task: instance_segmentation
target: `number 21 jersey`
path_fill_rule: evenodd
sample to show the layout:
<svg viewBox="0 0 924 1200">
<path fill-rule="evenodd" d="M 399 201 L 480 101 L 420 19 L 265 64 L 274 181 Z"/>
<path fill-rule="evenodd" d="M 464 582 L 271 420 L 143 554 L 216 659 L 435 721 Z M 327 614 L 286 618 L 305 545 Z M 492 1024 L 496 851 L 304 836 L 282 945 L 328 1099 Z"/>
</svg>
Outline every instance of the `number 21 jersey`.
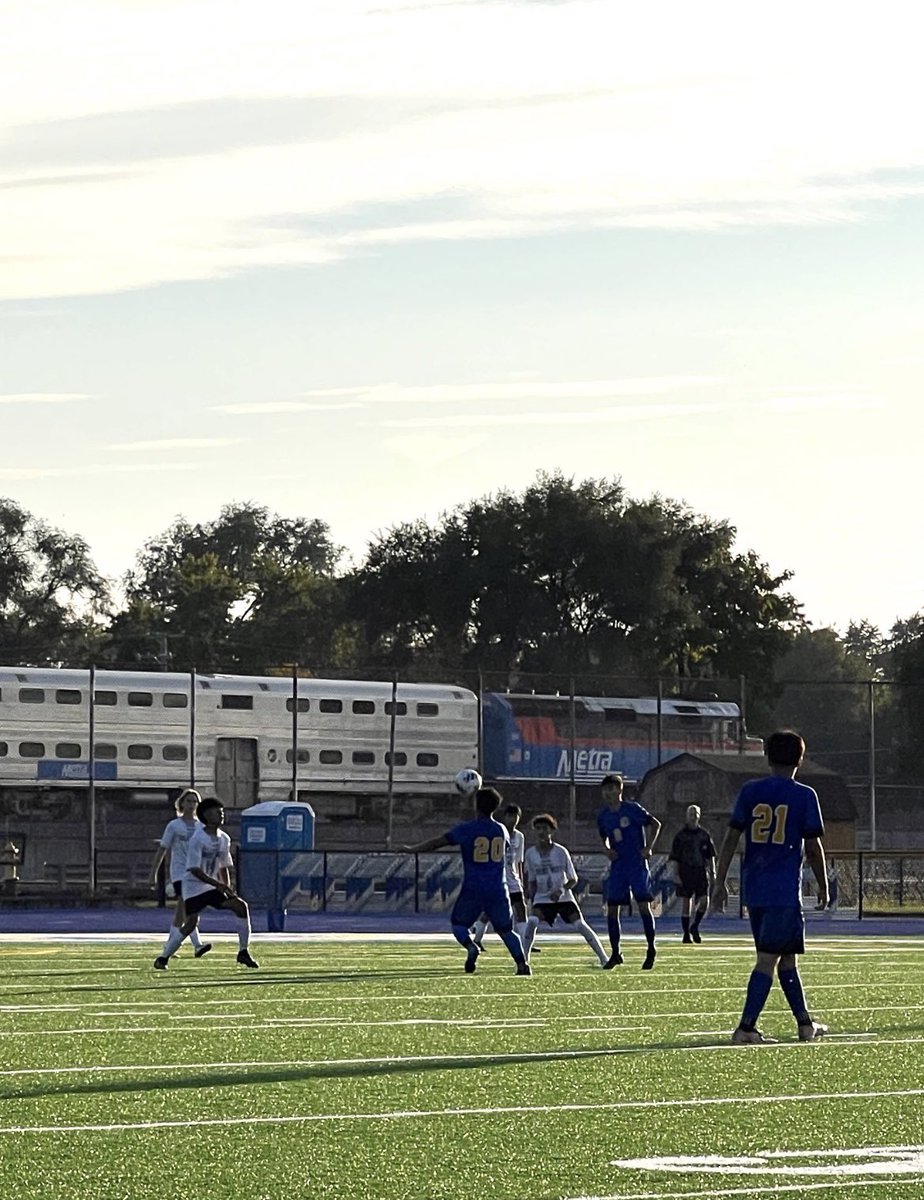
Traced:
<svg viewBox="0 0 924 1200">
<path fill-rule="evenodd" d="M 746 839 L 742 881 L 744 902 L 751 907 L 784 907 L 801 906 L 801 881 L 805 838 L 822 837 L 824 828 L 817 795 L 813 789 L 785 776 L 772 776 L 746 783 L 739 792 L 730 822 L 731 828 L 743 831 Z"/>
</svg>

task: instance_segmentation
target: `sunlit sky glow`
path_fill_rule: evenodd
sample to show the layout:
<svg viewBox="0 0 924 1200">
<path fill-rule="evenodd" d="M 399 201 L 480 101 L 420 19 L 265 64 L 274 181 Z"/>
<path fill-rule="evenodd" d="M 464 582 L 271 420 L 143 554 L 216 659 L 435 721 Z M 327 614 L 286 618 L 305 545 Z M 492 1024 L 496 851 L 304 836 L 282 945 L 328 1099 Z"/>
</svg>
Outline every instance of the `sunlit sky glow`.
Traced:
<svg viewBox="0 0 924 1200">
<path fill-rule="evenodd" d="M 795 573 L 791 586 L 815 625 L 869 618 L 884 628 L 924 607 L 920 537 L 919 394 L 924 377 L 924 122 L 924 91 L 914 6 L 903 3 L 623 3 L 619 0 L 265 0 L 260 5 L 213 0 L 11 0 L 0 11 L 0 491 L 88 541 L 99 567 L 114 577 L 178 514 L 209 521 L 230 500 L 254 500 L 286 515 L 322 518 L 355 562 L 371 537 L 403 519 L 428 518 L 501 487 L 520 490 L 541 470 L 622 478 L 631 496 L 670 496 L 737 526 L 738 546 Z"/>
</svg>

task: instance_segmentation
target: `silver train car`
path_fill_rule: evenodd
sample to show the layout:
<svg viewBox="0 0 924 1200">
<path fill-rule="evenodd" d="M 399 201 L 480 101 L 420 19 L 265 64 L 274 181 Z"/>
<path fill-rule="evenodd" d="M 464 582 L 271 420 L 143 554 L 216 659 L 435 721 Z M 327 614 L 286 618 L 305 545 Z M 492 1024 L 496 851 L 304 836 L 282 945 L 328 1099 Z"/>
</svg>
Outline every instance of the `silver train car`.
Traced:
<svg viewBox="0 0 924 1200">
<path fill-rule="evenodd" d="M 323 797 L 325 811 L 346 817 L 357 811 L 357 797 L 385 796 L 390 772 L 394 797 L 446 795 L 456 771 L 478 763 L 478 700 L 473 692 L 452 685 L 399 683 L 393 720 L 391 683 L 301 678 L 294 692 L 292 678 L 194 674 L 96 671 L 92 706 L 89 671 L 0 666 L 0 794 L 5 812 L 23 815 L 51 806 L 66 793 L 86 793 L 90 774 L 90 729 L 93 724 L 93 776 L 98 795 L 140 802 L 161 800 L 190 784 L 221 799 L 229 809 L 243 809 L 260 800 L 291 799 L 294 781 L 297 798 L 311 802 Z"/>
</svg>

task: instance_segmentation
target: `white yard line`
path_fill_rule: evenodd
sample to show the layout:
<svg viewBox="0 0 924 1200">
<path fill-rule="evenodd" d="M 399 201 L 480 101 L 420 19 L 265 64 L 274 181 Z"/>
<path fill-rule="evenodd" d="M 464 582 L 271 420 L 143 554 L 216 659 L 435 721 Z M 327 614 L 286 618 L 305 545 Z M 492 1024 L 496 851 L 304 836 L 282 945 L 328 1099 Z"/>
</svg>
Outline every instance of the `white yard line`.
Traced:
<svg viewBox="0 0 924 1200">
<path fill-rule="evenodd" d="M 749 1200 L 784 1193 L 829 1190 L 833 1188 L 845 1188 L 852 1193 L 856 1188 L 877 1186 L 889 1192 L 898 1187 L 921 1186 L 921 1175 L 913 1178 L 901 1179 L 838 1180 L 830 1182 L 782 1185 L 751 1185 L 738 1188 L 717 1189 L 711 1188 L 704 1191 L 664 1191 L 637 1193 L 625 1193 L 589 1194 L 565 1198 L 563 1200 L 705 1200 L 709 1198 L 745 1197 Z"/>
</svg>

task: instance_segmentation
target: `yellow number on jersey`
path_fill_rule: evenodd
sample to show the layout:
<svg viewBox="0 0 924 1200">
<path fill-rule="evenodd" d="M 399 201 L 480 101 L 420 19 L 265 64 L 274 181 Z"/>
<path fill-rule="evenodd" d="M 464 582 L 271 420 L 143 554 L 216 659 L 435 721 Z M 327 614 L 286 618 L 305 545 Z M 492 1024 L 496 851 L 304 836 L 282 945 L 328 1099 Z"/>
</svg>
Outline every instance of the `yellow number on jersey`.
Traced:
<svg viewBox="0 0 924 1200">
<path fill-rule="evenodd" d="M 473 862 L 480 864 L 491 862 L 498 863 L 503 861 L 505 856 L 505 842 L 503 837 L 488 838 L 484 836 L 480 836 L 475 839 L 473 846 Z"/>
<path fill-rule="evenodd" d="M 788 805 L 784 803 L 773 808 L 769 804 L 762 803 L 755 806 L 752 814 L 751 841 L 755 843 L 764 844 L 772 840 L 773 844 L 782 845 L 785 841 L 785 829 L 788 812 Z"/>
</svg>

